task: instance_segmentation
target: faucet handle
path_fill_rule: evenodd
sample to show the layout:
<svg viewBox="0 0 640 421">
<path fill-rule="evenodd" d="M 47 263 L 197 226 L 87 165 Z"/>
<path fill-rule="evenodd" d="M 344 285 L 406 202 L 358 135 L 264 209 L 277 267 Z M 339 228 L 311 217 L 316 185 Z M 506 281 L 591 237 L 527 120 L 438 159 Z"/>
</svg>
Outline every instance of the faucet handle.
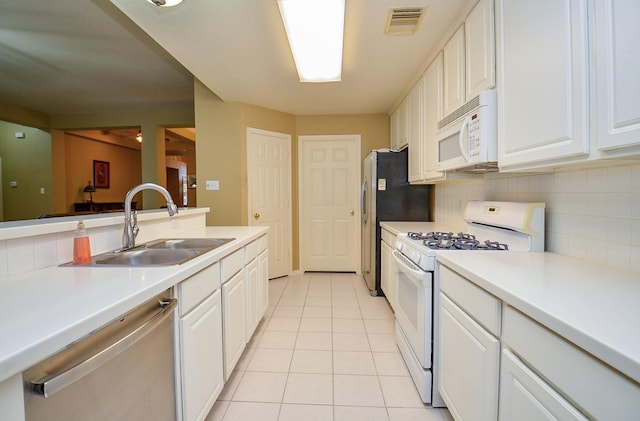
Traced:
<svg viewBox="0 0 640 421">
<path fill-rule="evenodd" d="M 167 201 L 167 209 L 170 216 L 173 216 L 178 214 L 178 207 L 173 201 L 169 201 L 168 203 Z"/>
<path fill-rule="evenodd" d="M 133 237 L 136 238 L 139 232 L 139 228 L 137 224 L 137 210 L 134 210 L 132 216 L 132 227 Z"/>
</svg>

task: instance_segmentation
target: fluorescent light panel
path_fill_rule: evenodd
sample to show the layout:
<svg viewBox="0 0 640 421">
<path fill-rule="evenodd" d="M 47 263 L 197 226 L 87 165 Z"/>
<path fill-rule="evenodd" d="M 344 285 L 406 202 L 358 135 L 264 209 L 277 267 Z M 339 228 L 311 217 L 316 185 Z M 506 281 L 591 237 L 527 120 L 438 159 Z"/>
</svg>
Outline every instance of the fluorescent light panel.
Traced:
<svg viewBox="0 0 640 421">
<path fill-rule="evenodd" d="M 340 81 L 341 77 L 343 42 L 345 0 L 278 0 L 278 4 L 300 80 L 304 82 L 321 82 Z"/>
</svg>

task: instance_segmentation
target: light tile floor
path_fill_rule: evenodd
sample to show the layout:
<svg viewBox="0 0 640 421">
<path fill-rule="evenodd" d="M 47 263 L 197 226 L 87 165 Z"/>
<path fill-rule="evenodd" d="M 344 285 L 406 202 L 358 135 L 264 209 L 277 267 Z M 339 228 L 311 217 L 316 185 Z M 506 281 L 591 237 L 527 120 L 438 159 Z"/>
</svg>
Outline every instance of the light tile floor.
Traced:
<svg viewBox="0 0 640 421">
<path fill-rule="evenodd" d="M 353 274 L 333 273 L 312 273 L 271 280 L 269 284 L 270 306 L 206 421 L 414 421 L 452 421 L 448 410 L 426 407 L 421 401 L 395 343 L 393 314 L 385 298 L 370 296 L 362 277 Z"/>
</svg>

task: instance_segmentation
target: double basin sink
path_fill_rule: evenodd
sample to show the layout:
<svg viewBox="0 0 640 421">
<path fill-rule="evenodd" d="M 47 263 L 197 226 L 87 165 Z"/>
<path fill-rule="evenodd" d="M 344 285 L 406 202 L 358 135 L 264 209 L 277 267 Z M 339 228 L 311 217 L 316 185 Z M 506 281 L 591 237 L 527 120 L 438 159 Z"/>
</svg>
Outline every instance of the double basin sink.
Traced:
<svg viewBox="0 0 640 421">
<path fill-rule="evenodd" d="M 92 257 L 91 266 L 168 266 L 181 264 L 234 240 L 234 238 L 185 238 L 183 239 L 164 239 L 152 241 L 140 246 L 125 250 L 117 250 Z"/>
</svg>

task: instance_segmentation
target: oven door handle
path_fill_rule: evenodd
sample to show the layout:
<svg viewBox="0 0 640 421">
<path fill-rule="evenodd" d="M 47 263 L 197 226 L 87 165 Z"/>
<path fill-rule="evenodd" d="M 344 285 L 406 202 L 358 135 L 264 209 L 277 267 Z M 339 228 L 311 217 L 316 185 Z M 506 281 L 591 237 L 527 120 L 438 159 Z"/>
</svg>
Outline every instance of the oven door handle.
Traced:
<svg viewBox="0 0 640 421">
<path fill-rule="evenodd" d="M 400 265 L 405 270 L 421 278 L 425 276 L 425 272 L 423 271 L 416 265 L 397 250 L 392 250 L 392 254 L 396 263 Z"/>
</svg>

